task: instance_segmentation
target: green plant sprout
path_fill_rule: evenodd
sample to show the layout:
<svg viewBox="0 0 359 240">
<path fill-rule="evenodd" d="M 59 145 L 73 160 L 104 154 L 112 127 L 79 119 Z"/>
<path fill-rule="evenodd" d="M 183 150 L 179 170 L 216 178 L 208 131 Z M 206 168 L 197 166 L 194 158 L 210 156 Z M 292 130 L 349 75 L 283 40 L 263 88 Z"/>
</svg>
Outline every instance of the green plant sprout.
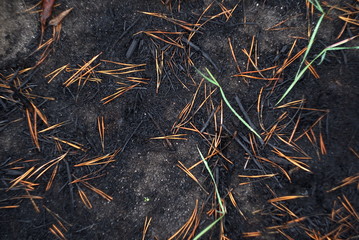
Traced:
<svg viewBox="0 0 359 240">
<path fill-rule="evenodd" d="M 216 211 L 220 214 L 220 217 L 213 222 L 204 229 L 197 235 L 193 238 L 193 240 L 197 240 L 201 237 L 212 228 L 213 228 L 215 224 L 216 224 L 225 216 L 226 212 L 226 210 L 221 200 L 222 199 L 219 193 L 217 185 L 211 170 L 207 162 L 198 147 L 197 148 L 197 149 L 204 164 L 206 168 L 209 173 L 214 185 L 216 197 L 217 197 L 218 203 L 220 207 L 220 211 Z"/>
<path fill-rule="evenodd" d="M 243 119 L 234 109 L 231 105 L 226 97 L 224 92 L 222 88 L 218 82 L 214 77 L 210 71 L 206 68 L 206 70 L 209 76 L 207 76 L 201 72 L 201 71 L 196 68 L 197 72 L 205 79 L 219 88 L 221 95 L 224 101 L 229 108 L 240 121 L 251 131 L 258 137 L 262 144 L 263 142 L 263 141 L 260 135 Z"/>
<path fill-rule="evenodd" d="M 314 5 L 317 10 L 321 12 L 322 15 L 320 17 L 317 23 L 309 40 L 307 48 L 304 55 L 294 79 L 290 86 L 288 88 L 276 104 L 277 105 L 285 98 L 308 69 L 314 62 L 316 60 L 321 56 L 321 60 L 319 64 L 323 61 L 328 51 L 342 50 L 351 49 L 359 49 L 359 46 L 351 47 L 337 47 L 339 46 L 357 37 L 357 36 L 347 39 L 331 45 L 325 48 L 311 61 L 302 69 L 302 67 L 311 49 L 320 26 L 326 14 L 325 13 L 322 7 L 318 1 L 319 0 L 309 0 L 310 3 Z"/>
</svg>

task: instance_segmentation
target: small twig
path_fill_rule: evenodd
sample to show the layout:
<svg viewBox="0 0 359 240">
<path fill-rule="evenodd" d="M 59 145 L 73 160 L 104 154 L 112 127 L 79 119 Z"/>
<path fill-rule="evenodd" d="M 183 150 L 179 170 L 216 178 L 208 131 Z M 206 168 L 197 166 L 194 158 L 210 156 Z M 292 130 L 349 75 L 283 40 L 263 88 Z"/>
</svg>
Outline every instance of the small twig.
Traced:
<svg viewBox="0 0 359 240">
<path fill-rule="evenodd" d="M 71 174 L 70 172 L 70 168 L 68 163 L 66 159 L 64 159 L 64 161 L 66 165 L 67 174 L 68 178 L 69 186 L 70 193 L 71 203 L 71 211 L 73 214 L 74 210 L 74 200 L 73 185 L 71 184 L 72 180 Z"/>
<path fill-rule="evenodd" d="M 125 149 L 130 140 L 141 125 L 143 122 L 143 120 L 141 120 L 141 121 L 137 126 L 135 129 L 127 139 L 122 148 L 120 152 L 123 152 Z"/>
<path fill-rule="evenodd" d="M 252 157 L 253 155 L 245 145 L 240 140 L 237 136 L 234 136 L 234 135 L 223 123 L 222 125 L 223 129 L 229 134 L 232 135 L 235 141 L 246 151 L 249 155 L 250 156 Z"/>
<path fill-rule="evenodd" d="M 205 52 L 198 46 L 193 43 L 187 39 L 183 37 L 182 40 L 184 42 L 190 46 L 195 50 L 199 52 L 201 52 L 201 53 L 203 56 L 205 58 L 211 63 L 218 72 L 222 72 L 221 71 L 218 67 L 206 52 Z"/>
<path fill-rule="evenodd" d="M 115 46 L 129 31 L 130 29 L 131 31 L 132 27 L 134 27 L 140 19 L 140 17 L 137 17 L 133 23 L 124 31 L 114 43 L 110 49 L 108 50 L 112 50 Z"/>
<path fill-rule="evenodd" d="M 257 130 L 257 129 L 253 123 L 250 119 L 241 102 L 238 96 L 236 94 L 235 99 L 238 105 L 244 116 L 244 117 L 250 126 L 255 130 Z"/>
<path fill-rule="evenodd" d="M 213 109 L 210 115 L 205 123 L 201 129 L 200 131 L 202 134 L 204 130 L 205 132 L 205 130 L 208 126 L 210 122 L 210 121 L 215 113 L 217 109 L 215 109 L 217 108 Z"/>
</svg>

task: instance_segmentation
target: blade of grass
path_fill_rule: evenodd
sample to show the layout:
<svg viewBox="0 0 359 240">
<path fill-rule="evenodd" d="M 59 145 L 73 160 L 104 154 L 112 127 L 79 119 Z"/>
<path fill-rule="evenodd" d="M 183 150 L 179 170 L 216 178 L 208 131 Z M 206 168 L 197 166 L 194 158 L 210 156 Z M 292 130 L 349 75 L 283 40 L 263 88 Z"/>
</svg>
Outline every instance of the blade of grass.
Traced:
<svg viewBox="0 0 359 240">
<path fill-rule="evenodd" d="M 221 214 L 220 217 L 213 222 L 209 225 L 197 235 L 193 238 L 193 240 L 197 240 L 199 239 L 207 232 L 212 228 L 225 216 L 226 212 L 226 211 L 222 203 L 221 198 L 215 179 L 209 166 L 205 158 L 201 152 L 197 146 L 197 149 L 204 164 L 206 168 L 209 173 L 214 185 L 215 191 L 215 193 L 217 197 L 218 203 L 220 207 L 220 211 L 217 212 Z"/>
<path fill-rule="evenodd" d="M 298 70 L 294 79 L 292 83 L 277 103 L 278 104 L 286 97 L 299 80 L 300 80 L 304 73 L 307 69 L 311 64 L 312 62 L 305 67 L 303 70 L 301 70 L 302 66 L 306 59 L 310 51 L 313 44 L 318 31 L 321 24 L 325 16 L 324 12 L 323 14 L 319 19 L 317 23 L 309 40 L 309 41 L 306 52 L 304 54 L 303 59 L 300 64 Z M 305 70 L 303 73 L 303 71 L 305 68 Z"/>
<path fill-rule="evenodd" d="M 226 104 L 238 119 L 251 131 L 256 135 L 261 142 L 262 144 L 263 142 L 263 141 L 260 135 L 243 119 L 235 110 L 231 105 L 228 100 L 222 88 L 218 82 L 214 77 L 210 71 L 206 68 L 206 70 L 209 75 L 209 76 L 204 75 L 201 71 L 196 68 L 197 72 L 205 79 L 219 88 L 221 95 Z"/>
<path fill-rule="evenodd" d="M 350 38 L 331 45 L 322 50 L 315 58 L 300 71 L 299 70 L 294 80 L 290 86 L 283 95 L 277 103 L 276 105 L 278 105 L 287 95 L 292 89 L 295 85 L 302 77 L 304 74 L 318 58 L 321 58 L 320 63 L 319 61 L 318 65 L 322 63 L 328 51 L 346 50 L 350 50 L 359 49 L 359 46 L 349 47 L 336 47 L 348 42 L 359 36 L 355 36 Z M 308 48 L 309 50 L 309 45 Z"/>
<path fill-rule="evenodd" d="M 302 67 L 305 62 L 313 44 L 316 36 L 318 32 L 320 26 L 323 20 L 326 15 L 318 0 L 309 0 L 311 4 L 313 4 L 317 10 L 321 12 L 322 14 L 317 23 L 309 40 L 308 44 L 307 49 L 300 64 L 297 72 L 295 77 L 293 81 L 289 87 L 282 96 L 276 104 L 277 105 L 286 97 L 296 84 L 302 77 L 307 70 L 309 68 L 310 68 L 314 61 L 321 57 L 321 60 L 319 64 L 323 61 L 328 51 L 342 50 L 355 49 L 359 49 L 359 46 L 349 47 L 337 47 L 357 37 L 357 36 L 352 37 L 329 46 L 325 48 L 308 64 L 302 69 Z"/>
</svg>

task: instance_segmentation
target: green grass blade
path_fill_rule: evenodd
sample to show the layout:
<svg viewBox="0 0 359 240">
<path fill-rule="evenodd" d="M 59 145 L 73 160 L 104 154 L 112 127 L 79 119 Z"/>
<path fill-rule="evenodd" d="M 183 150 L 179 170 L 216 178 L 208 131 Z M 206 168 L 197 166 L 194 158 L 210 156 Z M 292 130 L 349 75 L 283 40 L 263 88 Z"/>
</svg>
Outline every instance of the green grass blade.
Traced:
<svg viewBox="0 0 359 240">
<path fill-rule="evenodd" d="M 219 193 L 218 188 L 215 181 L 214 177 L 210 168 L 202 153 L 201 152 L 197 146 L 197 149 L 204 164 L 206 168 L 209 173 L 214 185 L 215 191 L 217 197 L 218 203 L 220 207 L 221 211 L 218 212 L 221 213 L 221 216 L 209 225 L 204 229 L 197 235 L 193 238 L 193 240 L 197 240 L 199 239 L 206 233 L 211 229 L 225 216 L 226 212 L 226 211 L 222 203 L 220 194 Z"/>
<path fill-rule="evenodd" d="M 204 78 L 208 81 L 215 85 L 219 88 L 221 95 L 224 101 L 229 108 L 233 113 L 245 126 L 246 127 L 257 136 L 261 143 L 263 144 L 263 141 L 260 135 L 243 119 L 235 110 L 231 105 L 226 97 L 226 96 L 222 88 L 218 82 L 207 68 L 206 69 L 209 75 L 209 77 L 204 74 L 199 70 L 196 67 L 197 72 Z"/>
<path fill-rule="evenodd" d="M 193 238 L 193 240 L 197 240 L 199 239 L 206 233 L 215 225 L 222 219 L 224 215 L 223 215 L 217 219 L 204 229 L 197 235 Z"/>
<path fill-rule="evenodd" d="M 319 63 L 317 64 L 319 65 L 323 62 L 326 56 L 326 53 L 329 51 L 345 50 L 352 50 L 359 49 L 359 46 L 356 46 L 352 47 L 337 47 L 327 48 L 322 51 L 319 55 L 321 55 L 321 59 Z"/>
<path fill-rule="evenodd" d="M 319 19 L 314 29 L 310 39 L 308 43 L 307 49 L 304 54 L 303 58 L 300 64 L 300 66 L 296 75 L 297 78 L 299 71 L 307 58 L 308 55 L 314 43 L 315 38 L 317 34 L 322 21 L 324 21 L 323 20 L 325 16 L 324 13 Z M 299 80 L 298 78 L 297 82 Z"/>
<path fill-rule="evenodd" d="M 221 197 L 220 197 L 219 193 L 214 177 L 210 168 L 202 153 L 201 152 L 197 146 L 197 149 L 200 155 L 201 159 L 203 162 L 206 168 L 209 173 L 214 185 L 216 194 L 217 195 L 217 199 L 219 199 L 219 204 L 222 212 L 223 214 L 225 210 L 223 205 L 222 204 L 221 200 L 220 202 Z"/>
<path fill-rule="evenodd" d="M 318 1 L 319 0 L 309 0 L 310 3 L 314 5 L 317 9 L 319 11 L 324 14 L 324 10 L 323 9 Z"/>
<path fill-rule="evenodd" d="M 198 73 L 205 79 L 218 87 L 220 87 L 218 82 L 217 81 L 213 76 L 214 75 L 210 75 L 212 74 L 209 75 L 213 77 L 211 78 L 203 74 L 199 69 L 195 68 Z M 209 71 L 206 67 L 207 71 L 208 73 Z"/>
<path fill-rule="evenodd" d="M 222 88 L 220 86 L 220 90 L 222 97 L 226 104 L 236 117 L 251 131 L 261 140 L 262 143 L 262 139 L 260 135 L 245 121 L 235 110 L 231 105 L 226 97 Z"/>
<path fill-rule="evenodd" d="M 313 44 L 321 23 L 326 15 L 323 14 L 318 21 L 316 25 L 315 29 L 314 29 L 308 44 L 307 49 L 300 64 L 299 68 L 295 77 L 292 83 L 291 84 L 279 100 L 276 104 L 277 105 L 286 97 L 303 75 L 305 71 L 303 72 L 301 69 L 310 51 Z M 308 66 L 304 68 L 307 69 Z"/>
</svg>

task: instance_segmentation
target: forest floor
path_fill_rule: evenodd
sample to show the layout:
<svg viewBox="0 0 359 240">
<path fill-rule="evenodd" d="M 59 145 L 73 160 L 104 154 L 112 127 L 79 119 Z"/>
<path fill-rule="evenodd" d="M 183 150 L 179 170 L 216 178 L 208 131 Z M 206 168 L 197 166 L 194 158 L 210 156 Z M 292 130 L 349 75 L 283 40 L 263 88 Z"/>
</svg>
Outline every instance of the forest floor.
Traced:
<svg viewBox="0 0 359 240">
<path fill-rule="evenodd" d="M 39 10 L 43 9 L 32 0 L 1 1 L 0 80 L 0 239 L 246 239 L 358 239 L 359 235 L 359 163 L 358 126 L 359 63 L 358 50 L 329 51 L 321 64 L 314 63 L 283 101 L 277 103 L 292 82 L 297 72 L 328 46 L 346 39 L 345 47 L 357 46 L 359 1 L 355 0 L 320 2 L 326 14 L 305 63 L 301 65 L 308 43 L 321 14 L 310 2 L 295 0 L 151 1 L 135 0 L 131 1 L 95 0 L 80 1 L 56 0 L 51 16 L 47 20 L 42 38 Z M 222 88 L 204 79 L 199 70 L 208 76 L 207 67 Z M 252 126 L 253 132 L 246 127 L 232 111 L 228 104 Z M 63 19 L 55 16 L 72 9 Z M 216 221 L 201 237 L 201 232 Z"/>
</svg>

